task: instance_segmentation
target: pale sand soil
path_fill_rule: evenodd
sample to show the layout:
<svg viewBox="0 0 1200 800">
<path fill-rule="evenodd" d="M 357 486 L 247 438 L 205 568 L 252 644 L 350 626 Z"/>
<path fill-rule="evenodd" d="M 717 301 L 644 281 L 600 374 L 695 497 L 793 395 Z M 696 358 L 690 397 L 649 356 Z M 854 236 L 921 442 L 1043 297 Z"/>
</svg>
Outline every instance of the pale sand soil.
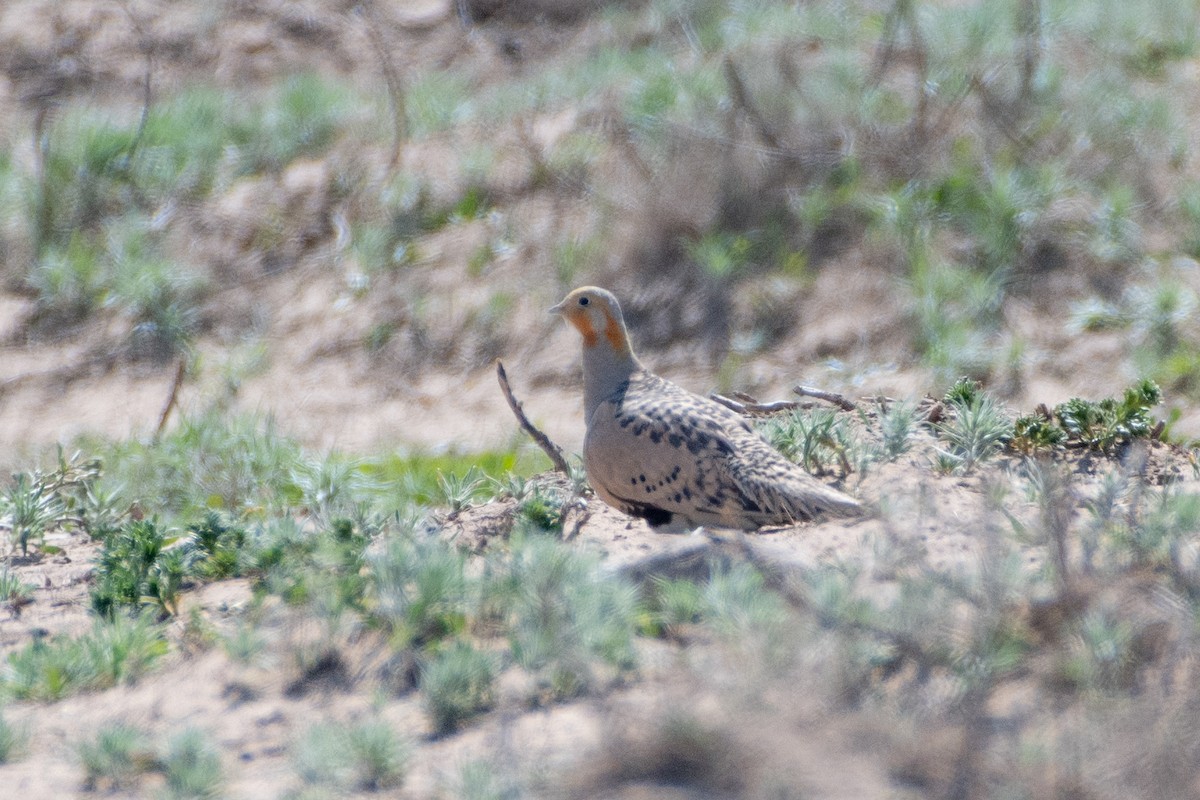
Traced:
<svg viewBox="0 0 1200 800">
<path fill-rule="evenodd" d="M 570 452 L 578 452 L 583 438 L 577 337 L 543 310 L 562 296 L 546 251 L 502 253 L 481 276 L 468 276 L 464 265 L 481 244 L 509 225 L 523 241 L 545 243 L 598 213 L 596 198 L 522 192 L 527 166 L 513 131 L 504 131 L 496 179 L 510 195 L 496 218 L 448 226 L 422 243 L 423 257 L 394 282 L 356 294 L 349 255 L 327 247 L 295 254 L 295 264 L 272 275 L 255 272 L 265 254 L 247 250 L 256 206 L 293 210 L 295 225 L 329 225 L 328 181 L 340 162 L 299 164 L 282 177 L 241 180 L 205 208 L 187 210 L 218 231 L 195 244 L 210 249 L 215 298 L 204 311 L 209 326 L 196 344 L 199 357 L 179 396 L 181 412 L 198 412 L 219 401 L 234 411 L 274 416 L 280 430 L 314 450 L 368 453 L 413 447 L 479 450 L 522 440 L 489 365 L 499 355 L 530 417 Z M 270 642 L 261 666 L 239 666 L 218 647 L 186 655 L 181 646 L 139 684 L 47 703 L 12 703 L 4 713 L 33 731 L 28 755 L 0 768 L 0 795 L 31 799 L 79 796 L 83 778 L 74 747 L 103 724 L 127 720 L 163 740 L 187 725 L 204 730 L 221 749 L 228 797 L 276 797 L 298 785 L 289 747 L 313 722 L 382 716 L 415 742 L 412 766 L 401 797 L 455 796 L 454 777 L 463 764 L 483 759 L 531 783 L 535 797 L 700 798 L 722 793 L 671 787 L 642 775 L 608 787 L 591 778 L 613 762 L 626 765 L 666 712 L 682 708 L 733 731 L 730 747 L 776 770 L 780 784 L 801 787 L 806 797 L 874 799 L 925 796 L 895 781 L 893 755 L 868 719 L 833 703 L 830 675 L 740 675 L 738 656 L 717 642 L 642 642 L 642 665 L 634 679 L 589 698 L 532 710 L 511 689 L 495 710 L 453 736 L 434 739 L 416 696 L 379 693 L 376 677 L 388 648 L 365 633 L 344 632 L 348 683 L 289 693 L 298 673 L 289 647 L 315 635 L 310 624 L 275 608 L 263 625 Z M 848 394 L 915 398 L 933 389 L 931 375 L 911 356 L 911 327 L 899 278 L 858 247 L 815 268 L 799 296 L 797 323 L 769 350 L 720 369 L 688 341 L 643 354 L 647 364 L 692 390 L 743 389 L 766 401 L 783 398 L 800 382 Z M 174 365 L 131 363 L 120 354 L 129 323 L 110 311 L 71 336 L 25 340 L 21 325 L 32 309 L 30 297 L 0 285 L 0 470 L 22 469 L 82 435 L 147 437 L 154 431 L 174 377 Z M 884 551 L 913 547 L 934 567 L 972 569 L 996 516 L 986 500 L 985 482 L 1008 488 L 1006 507 L 1027 524 L 1037 515 L 1009 461 L 968 478 L 934 475 L 924 453 L 849 479 L 847 489 L 884 510 L 882 517 L 765 531 L 752 541 L 771 561 L 799 568 L 844 562 L 870 571 Z M 151 35 L 162 47 L 155 87 L 164 94 L 200 76 L 224 86 L 249 85 L 312 69 L 375 87 L 378 67 L 361 27 L 342 23 L 311 29 L 334 4 L 275 2 L 206 12 L 201 4 L 148 4 Z M 1025 357 L 1005 396 L 1013 410 L 1118 392 L 1134 378 L 1127 333 L 1071 334 L 1064 323 L 1075 280 L 1066 275 L 1006 304 L 1007 323 L 1025 338 Z M 467 35 L 454 19 L 450 2 L 387 3 L 402 67 L 471 63 L 475 82 L 545 67 L 612 34 L 598 29 L 516 30 L 529 63 L 514 65 L 502 55 L 503 26 Z M 143 62 L 119 4 L 81 0 L 57 3 L 58 18 L 46 13 L 51 0 L 12 0 L 0 8 L 0 48 L 49 51 L 64 30 L 97 31 L 79 57 L 100 69 L 100 87 L 84 93 L 136 115 Z M 88 629 L 88 580 L 97 547 L 80 536 L 50 535 L 63 554 L 36 560 L 8 559 L 10 569 L 37 588 L 19 617 L 0 611 L 0 656 L 28 643 L 37 632 L 77 634 Z M 658 535 L 593 500 L 573 543 L 598 550 L 615 569 L 656 554 L 703 545 L 698 537 Z M 362 343 L 380 321 L 408 322 L 416 299 L 429 304 L 432 332 L 452 344 L 449 358 L 411 365 L 402 351 L 372 356 Z M 460 189 L 459 152 L 477 142 L 435 136 L 405 149 L 401 169 L 423 169 L 435 191 L 452 198 Z M 250 593 L 243 581 L 193 589 L 185 598 L 220 634 L 233 631 Z M 446 532 L 479 549 L 502 533 L 512 504 L 497 503 L 448 521 Z M 27 157 L 31 112 L 18 101 L 24 87 L 0 77 L 0 130 L 18 133 L 17 157 Z M 498 346 L 476 345 L 470 319 L 499 290 L 514 296 Z M 578 121 L 563 113 L 530 119 L 530 136 L 551 143 Z M 996 704 L 1035 707 L 1046 700 L 1032 684 L 1014 684 Z M 1184 407 L 1177 434 L 1200 435 L 1200 412 Z M 895 577 L 880 571 L 869 584 L 882 597 L 895 590 Z M 605 263 L 600 276 L 622 278 L 639 265 Z M 232 365 L 261 347 L 261 365 L 239 372 Z M 1189 467 L 1176 463 L 1184 489 L 1197 490 Z M 1029 547 L 1025 567 L 1037 570 L 1040 548 Z M 154 796 L 158 788 L 148 781 L 131 796 Z"/>
<path fill-rule="evenodd" d="M 704 634 L 681 645 L 655 641 L 640 642 L 641 665 L 633 677 L 590 697 L 539 709 L 527 706 L 518 674 L 501 677 L 498 707 L 453 735 L 435 739 L 417 696 L 378 691 L 388 660 L 386 644 L 367 631 L 336 633 L 347 669 L 331 683 L 300 679 L 294 653 L 324 636 L 315 621 L 270 603 L 259 627 L 269 642 L 259 663 L 250 667 L 233 662 L 219 646 L 193 651 L 181 642 L 183 622 L 173 625 L 174 648 L 163 664 L 135 685 L 79 695 L 54 703 L 11 703 L 5 714 L 34 731 L 28 756 L 0 768 L 0 780 L 26 798 L 59 797 L 77 794 L 83 777 L 73 747 L 93 730 L 116 721 L 130 722 L 158 738 L 190 726 L 201 728 L 221 750 L 228 797 L 274 797 L 297 785 L 290 747 L 312 723 L 381 717 L 413 742 L 413 759 L 403 790 L 380 795 L 417 798 L 453 795 L 462 766 L 479 759 L 521 780 L 535 797 L 714 797 L 697 789 L 667 790 L 654 775 L 638 778 L 640 753 L 664 719 L 680 711 L 731 736 L 730 751 L 770 766 L 738 773 L 750 785 L 770 779 L 828 798 L 914 798 L 894 778 L 895 761 L 906 757 L 891 738 L 878 739 L 872 715 L 838 709 L 826 687 L 836 676 L 800 669 L 799 675 L 774 674 Z M 1038 509 L 1022 496 L 1025 484 L 1003 462 L 973 477 L 931 475 L 924 454 L 879 467 L 850 489 L 884 509 L 883 516 L 767 530 L 749 539 L 759 556 L 788 570 L 839 564 L 873 575 L 868 590 L 878 601 L 894 593 L 896 576 L 888 571 L 898 551 L 916 554 L 929 566 L 951 574 L 975 571 L 991 530 L 1006 526 L 985 498 L 1006 489 L 1013 520 L 1033 527 Z M 77 633 L 87 629 L 88 564 L 97 549 L 81 537 L 56 536 L 62 556 L 11 563 L 12 571 L 39 588 L 19 618 L 0 621 L 0 654 L 28 643 L 32 630 Z M 581 526 L 574 511 L 566 523 L 572 545 L 598 552 L 611 569 L 625 570 L 656 555 L 694 551 L 709 543 L 704 534 L 661 535 L 591 499 Z M 496 544 L 511 525 L 513 501 L 498 501 L 448 517 L 440 534 L 475 552 Z M 212 584 L 186 593 L 181 620 L 196 606 L 218 634 L 230 634 L 249 598 L 249 586 L 241 580 Z M 1028 712 L 1043 701 L 1037 683 L 1017 681 L 993 698 L 997 714 Z M 1154 449 L 1150 476 L 1167 471 L 1194 492 L 1198 481 L 1166 448 Z M 1084 493 L 1110 465 L 1101 460 L 1081 464 L 1078 487 Z M 1038 570 L 1044 548 L 1030 545 L 1024 560 L 1025 569 Z M 728 535 L 715 531 L 718 556 L 722 546 L 738 546 Z M 153 796 L 154 780 L 147 780 L 132 796 Z"/>
</svg>

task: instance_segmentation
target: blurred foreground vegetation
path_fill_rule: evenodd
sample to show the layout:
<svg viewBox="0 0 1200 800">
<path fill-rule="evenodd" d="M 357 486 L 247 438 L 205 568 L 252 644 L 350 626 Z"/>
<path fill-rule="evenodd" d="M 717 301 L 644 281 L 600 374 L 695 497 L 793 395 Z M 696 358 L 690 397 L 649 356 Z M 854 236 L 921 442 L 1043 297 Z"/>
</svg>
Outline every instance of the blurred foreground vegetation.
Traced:
<svg viewBox="0 0 1200 800">
<path fill-rule="evenodd" d="M 799 326 L 801 301 L 822 270 L 880 268 L 891 277 L 904 354 L 927 367 L 937 401 L 884 401 L 853 414 L 804 409 L 758 421 L 773 444 L 823 479 L 874 492 L 881 512 L 853 555 L 800 566 L 770 553 L 771 538 L 710 541 L 696 573 L 619 571 L 570 539 L 583 476 L 533 477 L 546 463 L 525 449 L 485 454 L 311 454 L 267 418 L 213 410 L 184 413 L 156 440 L 84 441 L 2 484 L 0 605 L 14 617 L 45 596 L 25 578 L 27 566 L 60 555 L 59 533 L 96 548 L 87 632 L 39 635 L 11 651 L 0 674 L 0 765 L 28 755 L 32 734 L 14 712 L 147 679 L 158 665 L 221 649 L 236 669 L 274 669 L 291 697 L 326 687 L 375 693 L 377 709 L 418 697 L 425 731 L 397 730 L 380 713 L 315 725 L 288 745 L 297 798 L 398 790 L 419 748 L 500 716 L 679 681 L 725 716 L 653 708 L 637 736 L 613 724 L 610 749 L 566 786 L 498 758 L 464 764 L 445 792 L 464 797 L 589 796 L 628 782 L 680 786 L 706 796 L 802 796 L 807 779 L 791 753 L 841 720 L 870 748 L 894 798 L 1177 798 L 1199 794 L 1200 519 L 1194 452 L 1170 442 L 1177 408 L 1195 403 L 1200 365 L 1200 179 L 1195 156 L 1197 25 L 1194 3 L 1022 0 L 989 3 L 821 2 L 461 3 L 432 29 L 449 37 L 451 56 L 430 58 L 434 33 L 397 22 L 393 5 L 377 1 L 286 9 L 175 3 L 197 39 L 182 44 L 157 27 L 157 5 L 133 3 L 95 28 L 127 35 L 94 39 L 64 3 L 51 34 L 10 40 L 2 65 L 17 98 L 0 138 L 0 281 L 31 302 L 12 335 L 19 344 L 94 338 L 110 367 L 196 361 L 201 344 L 262 346 L 271 315 L 238 304 L 271 281 L 335 273 L 365 324 L 354 346 L 404 380 L 425 368 L 476 369 L 522 340 L 513 320 L 583 280 L 613 286 L 648 351 L 694 341 L 717 368 L 784 346 Z M 151 784 L 172 796 L 215 796 L 234 761 L 196 728 L 161 737 L 118 723 L 74 742 L 84 787 L 124 792 Z M 1032 317 L 1069 337 L 1121 336 L 1109 396 L 1014 412 L 1003 403 L 1037 367 L 1023 322 Z M 198 78 L 203 49 L 249 19 L 286 43 L 326 43 L 304 68 Z M 251 598 L 223 628 L 187 604 L 188 595 L 223 581 L 244 581 Z M 923 537 L 968 537 L 963 564 L 933 564 Z M 924 494 L 952 483 L 983 507 L 945 514 Z"/>
</svg>

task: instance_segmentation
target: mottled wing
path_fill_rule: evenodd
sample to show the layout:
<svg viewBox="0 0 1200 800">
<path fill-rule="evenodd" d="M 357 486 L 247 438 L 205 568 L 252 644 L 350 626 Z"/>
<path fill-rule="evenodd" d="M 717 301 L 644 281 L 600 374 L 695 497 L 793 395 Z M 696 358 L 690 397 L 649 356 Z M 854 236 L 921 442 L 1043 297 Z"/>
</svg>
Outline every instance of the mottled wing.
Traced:
<svg viewBox="0 0 1200 800">
<path fill-rule="evenodd" d="M 585 465 L 594 488 L 607 501 L 630 514 L 646 518 L 652 525 L 721 525 L 751 529 L 767 524 L 780 524 L 813 516 L 809 505 L 790 496 L 798 491 L 803 501 L 806 488 L 841 496 L 821 485 L 777 453 L 736 412 L 691 393 L 659 377 L 642 372 L 632 378 L 599 407 L 590 423 L 585 449 Z"/>
<path fill-rule="evenodd" d="M 747 498 L 759 510 L 750 512 L 762 524 L 786 524 L 793 521 L 808 520 L 823 514 L 843 516 L 861 513 L 861 507 L 854 499 L 812 477 L 803 468 L 784 457 L 755 432 L 743 434 L 739 432 L 732 438 L 739 457 L 725 461 L 729 480 L 739 486 L 741 495 Z"/>
</svg>

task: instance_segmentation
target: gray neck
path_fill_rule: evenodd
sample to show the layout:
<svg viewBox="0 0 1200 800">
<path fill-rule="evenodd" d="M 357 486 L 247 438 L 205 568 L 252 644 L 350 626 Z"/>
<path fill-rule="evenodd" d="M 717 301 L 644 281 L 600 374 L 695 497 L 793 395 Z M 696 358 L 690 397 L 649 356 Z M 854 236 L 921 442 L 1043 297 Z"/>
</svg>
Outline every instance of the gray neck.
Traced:
<svg viewBox="0 0 1200 800">
<path fill-rule="evenodd" d="M 590 420 L 601 403 L 616 391 L 621 384 L 629 379 L 635 371 L 641 369 L 641 364 L 629 349 L 618 351 L 601 343 L 590 347 L 583 347 L 584 405 L 585 419 Z"/>
</svg>

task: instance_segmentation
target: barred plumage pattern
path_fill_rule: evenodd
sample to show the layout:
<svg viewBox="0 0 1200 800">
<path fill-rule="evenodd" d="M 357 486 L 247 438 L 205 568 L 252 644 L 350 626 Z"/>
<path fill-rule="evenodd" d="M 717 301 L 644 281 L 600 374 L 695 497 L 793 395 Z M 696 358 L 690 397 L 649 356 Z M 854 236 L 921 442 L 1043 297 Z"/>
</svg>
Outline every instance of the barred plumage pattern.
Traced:
<svg viewBox="0 0 1200 800">
<path fill-rule="evenodd" d="M 738 413 L 647 371 L 633 354 L 617 300 L 610 292 L 592 286 L 574 290 L 553 311 L 561 314 L 579 330 L 584 340 L 585 409 L 587 428 L 583 459 L 590 483 L 601 498 L 621 511 L 645 519 L 655 529 L 670 531 L 688 530 L 703 525 L 753 530 L 766 525 L 782 525 L 826 515 L 853 516 L 863 511 L 857 500 L 821 483 L 775 450 Z"/>
</svg>

